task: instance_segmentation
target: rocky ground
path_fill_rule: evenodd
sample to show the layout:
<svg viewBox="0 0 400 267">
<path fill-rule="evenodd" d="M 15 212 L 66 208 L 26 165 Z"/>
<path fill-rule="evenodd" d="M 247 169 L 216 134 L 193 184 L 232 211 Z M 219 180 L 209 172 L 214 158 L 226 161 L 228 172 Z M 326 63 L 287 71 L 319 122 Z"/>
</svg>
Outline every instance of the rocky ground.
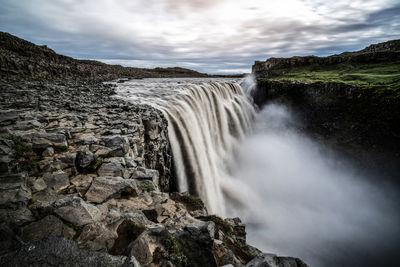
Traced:
<svg viewBox="0 0 400 267">
<path fill-rule="evenodd" d="M 0 237 L 0 266 L 7 266 L 175 266 L 307 266 L 301 260 L 264 253 L 246 244 L 245 226 L 238 218 L 224 219 L 209 214 L 199 198 L 170 191 L 171 172 L 171 153 L 168 140 L 167 123 L 160 112 L 148 106 L 129 105 L 113 98 L 114 86 L 95 82 L 81 81 L 43 82 L 0 82 L 0 89 Z"/>
</svg>

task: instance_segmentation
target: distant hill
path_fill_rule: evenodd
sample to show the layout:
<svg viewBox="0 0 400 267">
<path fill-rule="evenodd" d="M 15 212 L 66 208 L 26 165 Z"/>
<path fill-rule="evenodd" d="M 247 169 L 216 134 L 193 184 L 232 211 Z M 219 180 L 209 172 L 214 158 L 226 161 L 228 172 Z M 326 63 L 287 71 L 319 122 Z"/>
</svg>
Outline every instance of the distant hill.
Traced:
<svg viewBox="0 0 400 267">
<path fill-rule="evenodd" d="M 168 77 L 208 77 L 209 75 L 188 69 L 176 67 L 170 68 L 163 68 L 147 69 L 141 68 L 125 67 L 118 65 L 110 65 L 94 60 L 78 60 L 70 57 L 57 54 L 51 49 L 46 46 L 39 46 L 5 32 L 0 32 L 0 80 L 55 79 L 90 79 L 107 80 L 121 78 L 145 78 Z"/>
<path fill-rule="evenodd" d="M 338 82 L 350 84 L 354 84 L 384 86 L 394 88 L 400 88 L 400 40 L 393 40 L 387 42 L 371 45 L 359 51 L 353 52 L 345 52 L 341 54 L 324 57 L 311 56 L 284 58 L 270 58 L 265 61 L 256 61 L 253 66 L 252 71 L 259 78 L 279 79 L 292 80 L 306 82 Z"/>
</svg>

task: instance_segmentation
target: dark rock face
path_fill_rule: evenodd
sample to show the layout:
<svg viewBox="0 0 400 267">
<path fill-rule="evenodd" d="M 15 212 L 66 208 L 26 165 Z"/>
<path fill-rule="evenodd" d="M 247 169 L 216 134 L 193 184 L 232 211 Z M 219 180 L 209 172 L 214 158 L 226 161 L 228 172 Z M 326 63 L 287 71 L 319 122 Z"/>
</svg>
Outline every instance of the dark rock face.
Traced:
<svg viewBox="0 0 400 267">
<path fill-rule="evenodd" d="M 400 96 L 398 92 L 390 90 L 382 90 L 370 88 L 364 88 L 338 83 L 313 83 L 309 84 L 297 82 L 281 82 L 264 79 L 258 81 L 258 86 L 254 96 L 254 101 L 257 105 L 261 106 L 269 102 L 278 102 L 290 105 L 303 121 L 304 125 L 304 130 L 330 142 L 336 148 L 353 158 L 363 166 L 377 168 L 380 172 L 380 176 L 399 181 L 397 175 L 400 171 L 400 128 L 399 124 L 400 118 Z"/>
<path fill-rule="evenodd" d="M 131 257 L 129 258 L 125 256 L 113 256 L 109 254 L 79 249 L 76 242 L 63 238 L 51 236 L 41 240 L 21 247 L 19 250 L 12 252 L 0 257 L 0 265 L 3 266 L 105 266 L 139 266 L 136 260 Z"/>
</svg>

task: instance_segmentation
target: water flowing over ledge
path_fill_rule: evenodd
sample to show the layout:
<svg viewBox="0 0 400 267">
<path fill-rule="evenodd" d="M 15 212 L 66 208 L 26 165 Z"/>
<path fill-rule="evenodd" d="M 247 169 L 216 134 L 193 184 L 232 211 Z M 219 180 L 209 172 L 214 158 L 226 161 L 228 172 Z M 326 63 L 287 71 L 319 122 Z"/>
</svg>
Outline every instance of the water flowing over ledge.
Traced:
<svg viewBox="0 0 400 267">
<path fill-rule="evenodd" d="M 169 123 L 168 129 L 177 179 L 177 189 L 181 192 L 188 192 L 200 196 L 205 203 L 210 212 L 225 215 L 225 210 L 223 191 L 223 183 L 228 179 L 230 168 L 229 164 L 233 162 L 234 151 L 247 132 L 251 129 L 252 121 L 254 117 L 254 110 L 239 84 L 235 80 L 219 79 L 146 79 L 126 82 L 118 85 L 118 96 L 133 103 L 147 104 L 162 110 Z"/>
</svg>

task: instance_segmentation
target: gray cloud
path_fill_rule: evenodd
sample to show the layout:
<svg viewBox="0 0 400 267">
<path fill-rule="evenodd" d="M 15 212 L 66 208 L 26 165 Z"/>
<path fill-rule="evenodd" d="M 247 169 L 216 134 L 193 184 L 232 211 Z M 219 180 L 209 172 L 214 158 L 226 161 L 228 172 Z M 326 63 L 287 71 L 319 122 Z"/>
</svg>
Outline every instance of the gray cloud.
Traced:
<svg viewBox="0 0 400 267">
<path fill-rule="evenodd" d="M 117 3 L 104 0 L 91 1 L 59 0 L 48 1 L 40 0 L 21 1 L 1 0 L 0 15 L 0 29 L 11 33 L 39 44 L 46 44 L 59 53 L 80 58 L 92 58 L 127 64 L 135 63 L 141 66 L 192 66 L 191 68 L 208 73 L 249 70 L 254 60 L 263 60 L 272 56 L 277 57 L 299 55 L 325 55 L 360 49 L 369 44 L 400 37 L 400 2 L 391 0 L 369 0 L 348 2 L 343 0 L 332 2 L 317 0 L 284 0 L 267 4 L 261 0 L 250 0 L 245 3 L 232 0 L 204 1 L 166 0 L 162 1 L 148 0 L 140 0 L 134 1 L 122 0 Z"/>
</svg>

